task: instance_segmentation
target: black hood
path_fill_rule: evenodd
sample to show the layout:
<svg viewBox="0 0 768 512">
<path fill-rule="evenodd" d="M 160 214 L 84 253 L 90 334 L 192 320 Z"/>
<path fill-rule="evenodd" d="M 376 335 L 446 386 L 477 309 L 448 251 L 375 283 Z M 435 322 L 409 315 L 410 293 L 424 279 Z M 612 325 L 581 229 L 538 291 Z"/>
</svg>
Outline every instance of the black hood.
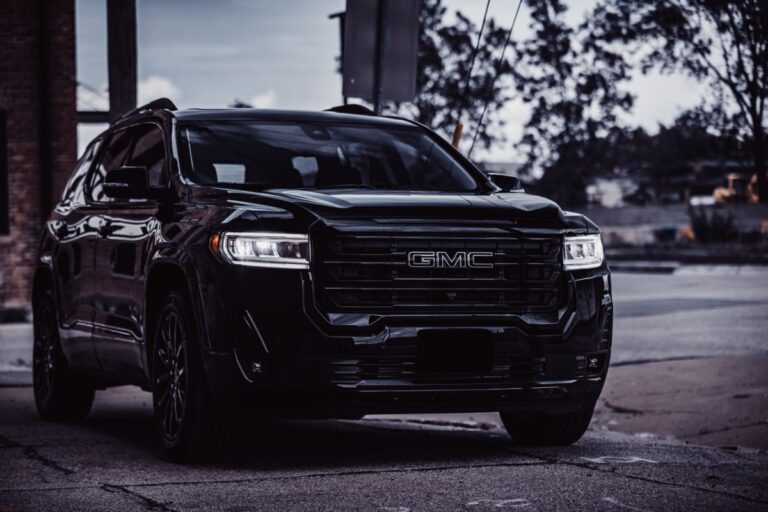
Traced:
<svg viewBox="0 0 768 512">
<path fill-rule="evenodd" d="M 463 218 L 480 218 L 490 215 L 494 217 L 499 214 L 516 217 L 527 216 L 535 216 L 539 218 L 559 218 L 562 212 L 554 202 L 541 197 L 517 193 L 486 195 L 426 192 L 374 190 L 337 190 L 327 191 L 293 189 L 272 192 L 321 215 L 349 214 L 367 216 L 390 215 L 409 215 L 432 217 L 450 217 L 453 213 L 462 214 Z"/>
<path fill-rule="evenodd" d="M 255 213 L 264 207 L 284 209 L 298 217 L 310 216 L 330 224 L 338 220 L 355 219 L 389 219 L 455 220 L 459 222 L 476 221 L 500 221 L 511 222 L 520 226 L 583 230 L 587 227 L 582 215 L 565 212 L 554 202 L 542 197 L 518 192 L 491 194 L 467 194 L 387 190 L 347 189 L 319 190 L 293 189 L 273 189 L 257 192 L 215 188 L 225 196 L 226 202 L 245 210 L 252 210 L 246 206 L 253 203 Z"/>
</svg>

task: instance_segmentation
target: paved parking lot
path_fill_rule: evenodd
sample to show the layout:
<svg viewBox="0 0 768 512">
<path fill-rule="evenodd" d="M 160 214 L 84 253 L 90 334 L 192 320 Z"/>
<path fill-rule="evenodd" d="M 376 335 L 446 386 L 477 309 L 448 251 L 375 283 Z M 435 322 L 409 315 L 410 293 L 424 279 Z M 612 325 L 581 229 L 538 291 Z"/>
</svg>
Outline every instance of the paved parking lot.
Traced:
<svg viewBox="0 0 768 512">
<path fill-rule="evenodd" d="M 92 416 L 85 423 L 73 425 L 50 424 L 37 420 L 28 387 L 0 388 L 0 510 L 289 510 L 492 510 L 519 508 L 530 510 L 588 509 L 593 510 L 768 510 L 768 455 L 764 450 L 736 447 L 739 436 L 756 428 L 758 438 L 765 437 L 768 393 L 759 379 L 768 369 L 768 271 L 757 269 L 722 269 L 717 272 L 693 268 L 672 275 L 614 274 L 617 308 L 614 365 L 604 397 L 616 410 L 602 404 L 587 436 L 574 447 L 533 449 L 516 446 L 498 426 L 496 415 L 370 417 L 360 421 L 301 422 L 297 421 L 244 422 L 227 426 L 216 462 L 194 466 L 179 466 L 163 462 L 152 429 L 150 395 L 128 387 L 99 392 Z M 701 413 L 730 425 L 716 439 L 670 428 L 688 414 L 684 428 L 701 423 Z M 748 360 L 756 379 L 747 391 L 743 382 Z M 23 342 L 13 348 L 23 361 Z M 662 439 L 659 435 L 670 435 L 691 441 Z M 735 425 L 738 419 L 756 424 Z"/>
<path fill-rule="evenodd" d="M 515 446 L 501 430 L 486 427 L 446 426 L 386 420 L 250 423 L 230 426 L 216 463 L 185 467 L 162 462 L 154 440 L 148 395 L 122 387 L 101 394 L 92 418 L 83 425 L 59 426 L 35 420 L 26 389 L 5 393 L 0 430 L 0 456 L 3 460 L 0 487 L 0 510 L 131 510 L 386 510 L 390 511 L 449 510 L 493 510 L 524 507 L 528 510 L 696 510 L 768 510 L 768 457 L 763 453 L 714 449 L 596 430 L 575 446 L 556 449 L 526 449 Z"/>
<path fill-rule="evenodd" d="M 614 296 L 616 307 L 615 339 L 612 363 L 621 363 L 681 358 L 745 355 L 768 352 L 768 267 L 684 266 L 673 274 L 617 273 L 613 274 Z"/>
</svg>

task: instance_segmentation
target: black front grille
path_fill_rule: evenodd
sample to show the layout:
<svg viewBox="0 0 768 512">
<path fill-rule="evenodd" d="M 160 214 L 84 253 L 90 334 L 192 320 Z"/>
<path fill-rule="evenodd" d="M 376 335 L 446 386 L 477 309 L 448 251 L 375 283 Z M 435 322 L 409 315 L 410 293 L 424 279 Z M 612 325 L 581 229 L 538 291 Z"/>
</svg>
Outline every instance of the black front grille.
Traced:
<svg viewBox="0 0 768 512">
<path fill-rule="evenodd" d="M 320 305 L 330 311 L 390 312 L 518 312 L 551 311 L 559 306 L 562 287 L 561 239 L 557 237 L 479 237 L 463 236 L 364 235 L 360 236 L 338 236 L 314 241 L 313 252 L 316 297 Z M 493 263 L 490 268 L 473 268 L 463 265 L 452 268 L 409 267 L 408 254 L 412 252 L 442 253 L 455 261 L 455 254 L 477 252 L 493 254 L 477 259 L 482 264 Z"/>
</svg>

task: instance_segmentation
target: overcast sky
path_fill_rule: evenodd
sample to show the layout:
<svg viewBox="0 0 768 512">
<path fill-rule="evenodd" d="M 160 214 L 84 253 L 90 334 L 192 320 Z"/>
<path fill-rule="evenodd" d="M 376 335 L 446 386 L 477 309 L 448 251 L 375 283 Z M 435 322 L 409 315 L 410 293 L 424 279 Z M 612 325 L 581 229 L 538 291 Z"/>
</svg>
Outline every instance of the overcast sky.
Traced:
<svg viewBox="0 0 768 512">
<path fill-rule="evenodd" d="M 345 0 L 138 0 L 138 41 L 139 103 L 165 95 L 182 107 L 223 107 L 239 99 L 255 106 L 294 109 L 323 109 L 341 103 L 341 78 L 335 71 L 335 58 L 339 53 L 339 33 L 337 21 L 328 19 L 329 14 L 344 10 Z M 106 109 L 106 0 L 77 0 L 77 77 L 84 86 L 79 88 L 79 109 Z M 699 103 L 703 93 L 702 85 L 684 77 L 654 74 L 634 78 L 629 88 L 637 97 L 630 121 L 655 132 L 659 123 L 669 123 L 682 111 Z M 505 110 L 509 142 L 484 153 L 476 152 L 476 158 L 500 161 L 518 161 L 520 157 L 513 145 L 528 114 L 523 102 L 512 101 Z M 451 16 L 458 9 L 480 24 L 485 0 L 443 0 Z M 491 0 L 490 14 L 500 25 L 509 26 L 517 3 L 510 0 Z M 568 20 L 576 23 L 595 0 L 569 0 Z M 528 13 L 523 6 L 512 37 L 525 38 L 530 34 Z M 104 126 L 81 126 L 79 133 L 81 149 Z"/>
</svg>

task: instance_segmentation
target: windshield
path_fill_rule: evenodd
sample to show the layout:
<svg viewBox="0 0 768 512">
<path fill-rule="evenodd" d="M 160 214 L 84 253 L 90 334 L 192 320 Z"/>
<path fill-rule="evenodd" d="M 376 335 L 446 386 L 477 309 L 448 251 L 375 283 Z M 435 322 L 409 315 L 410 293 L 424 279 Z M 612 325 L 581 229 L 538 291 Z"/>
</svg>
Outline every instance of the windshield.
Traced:
<svg viewBox="0 0 768 512">
<path fill-rule="evenodd" d="M 213 121 L 180 124 L 179 129 L 180 151 L 187 174 L 196 183 L 209 185 L 224 184 L 244 187 L 325 189 L 330 188 L 359 188 L 457 192 L 475 191 L 479 185 L 466 169 L 419 128 L 376 125 L 280 122 L 233 122 Z"/>
</svg>

